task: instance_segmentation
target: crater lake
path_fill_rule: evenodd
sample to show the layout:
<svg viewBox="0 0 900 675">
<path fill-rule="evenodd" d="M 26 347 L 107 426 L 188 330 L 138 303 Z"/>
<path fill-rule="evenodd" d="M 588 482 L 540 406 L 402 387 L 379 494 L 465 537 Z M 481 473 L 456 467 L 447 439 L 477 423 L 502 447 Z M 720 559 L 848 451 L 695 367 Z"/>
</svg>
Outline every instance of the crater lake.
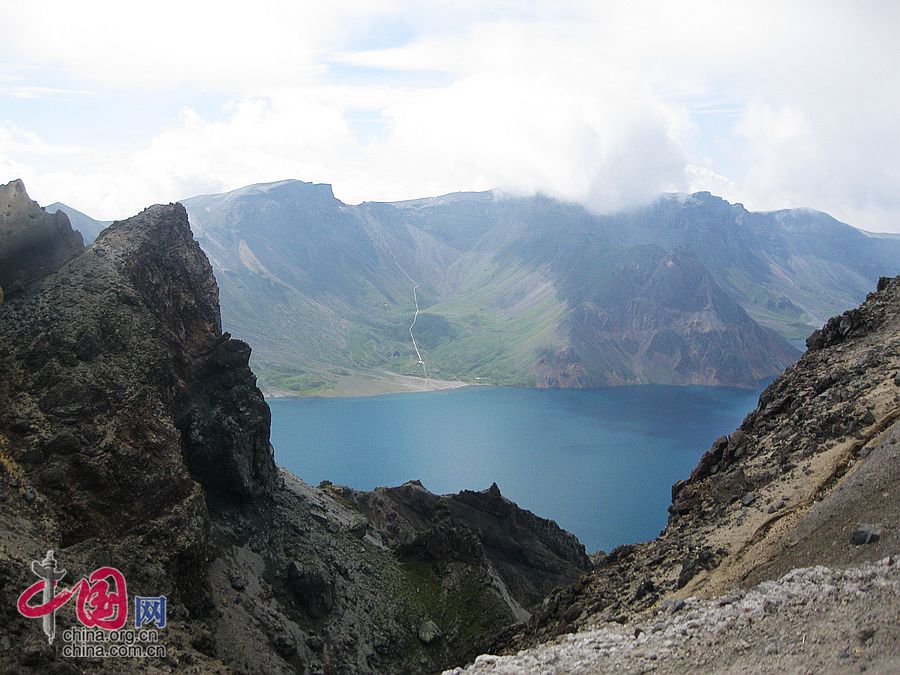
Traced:
<svg viewBox="0 0 900 675">
<path fill-rule="evenodd" d="M 277 398 L 267 400 L 272 412 L 272 439 L 278 463 L 313 485 L 325 480 L 363 490 L 419 479 L 433 493 L 486 489 L 495 481 L 505 497 L 577 535 L 589 552 L 653 538 L 666 524 L 671 484 L 687 476 L 716 437 L 733 432 L 756 404 L 763 385 L 756 389 L 650 385 L 584 390 L 552 390 L 481 386 L 445 391 L 348 398 Z"/>
</svg>

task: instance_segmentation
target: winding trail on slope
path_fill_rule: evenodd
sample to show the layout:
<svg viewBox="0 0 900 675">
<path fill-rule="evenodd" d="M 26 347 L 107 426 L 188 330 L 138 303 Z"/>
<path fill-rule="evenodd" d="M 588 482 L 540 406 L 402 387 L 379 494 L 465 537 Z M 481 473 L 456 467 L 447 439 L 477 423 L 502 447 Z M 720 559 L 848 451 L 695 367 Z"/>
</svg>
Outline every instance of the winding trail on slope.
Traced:
<svg viewBox="0 0 900 675">
<path fill-rule="evenodd" d="M 384 239 L 380 235 L 366 218 L 363 222 L 364 229 L 374 245 L 379 246 L 388 254 L 401 272 L 409 281 L 414 286 L 412 287 L 415 309 L 413 320 L 408 329 L 415 352 L 417 356 L 417 365 L 421 365 L 426 382 L 430 379 L 428 374 L 426 362 L 418 347 L 414 334 L 414 330 L 420 310 L 417 298 L 417 293 L 420 283 L 411 277 L 400 263 L 393 251 Z"/>
<path fill-rule="evenodd" d="M 425 361 L 420 352 L 415 339 L 413 330 L 415 326 L 419 312 L 419 308 L 417 300 L 417 289 L 420 284 L 414 282 L 413 291 L 414 301 L 416 309 L 413 320 L 408 330 L 418 359 L 418 364 L 421 364 L 423 369 L 426 380 L 430 379 L 429 378 Z"/>
</svg>

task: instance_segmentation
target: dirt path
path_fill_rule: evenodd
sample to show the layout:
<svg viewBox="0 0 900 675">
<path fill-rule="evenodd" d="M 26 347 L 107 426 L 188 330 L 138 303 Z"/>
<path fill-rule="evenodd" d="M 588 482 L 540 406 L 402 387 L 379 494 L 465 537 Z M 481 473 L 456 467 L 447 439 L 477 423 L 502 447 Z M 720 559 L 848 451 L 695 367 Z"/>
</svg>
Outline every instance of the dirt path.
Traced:
<svg viewBox="0 0 900 675">
<path fill-rule="evenodd" d="M 420 310 L 417 298 L 417 293 L 420 283 L 413 279 L 403 266 L 400 263 L 392 249 L 378 232 L 372 227 L 368 221 L 364 221 L 363 225 L 366 232 L 373 244 L 382 248 L 389 256 L 400 271 L 409 281 L 413 285 L 412 290 L 414 299 L 415 311 L 414 317 L 412 322 L 408 329 L 415 352 L 417 356 L 417 365 L 421 365 L 426 382 L 429 380 L 426 362 L 419 349 L 414 334 L 414 329 Z"/>
<path fill-rule="evenodd" d="M 422 366 L 426 382 L 429 378 L 425 361 L 417 345 L 413 330 L 417 321 L 420 309 L 417 300 L 417 289 L 420 285 L 409 278 L 414 283 L 413 292 L 415 307 L 415 312 L 413 320 L 408 330 L 412 341 L 413 346 L 417 354 L 418 364 Z M 409 276 L 404 272 L 408 279 Z"/>
</svg>

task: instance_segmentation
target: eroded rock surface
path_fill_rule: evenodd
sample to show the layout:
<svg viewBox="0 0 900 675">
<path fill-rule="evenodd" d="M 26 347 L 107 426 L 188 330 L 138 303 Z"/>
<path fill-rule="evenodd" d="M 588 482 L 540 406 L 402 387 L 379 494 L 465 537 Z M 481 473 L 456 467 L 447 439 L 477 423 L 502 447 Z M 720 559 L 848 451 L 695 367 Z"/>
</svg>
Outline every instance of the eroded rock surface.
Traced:
<svg viewBox="0 0 900 675">
<path fill-rule="evenodd" d="M 64 213 L 58 212 L 52 215 L 40 208 L 38 204 L 30 199 L 21 180 L 16 180 L 0 187 L 0 288 L 7 297 L 29 283 L 55 271 L 66 261 L 78 255 L 84 248 L 81 235 L 71 227 L 69 220 Z"/>
<path fill-rule="evenodd" d="M 510 675 L 524 673 L 754 673 L 895 673 L 900 651 L 897 623 L 892 621 L 900 588 L 900 564 L 895 557 L 841 571 L 821 566 L 796 570 L 775 581 L 768 581 L 752 589 L 711 599 L 687 598 L 638 615 L 625 624 L 606 623 L 564 636 L 546 644 L 508 656 L 480 655 L 470 668 L 451 671 L 446 675 L 460 675 L 465 672 Z"/>
</svg>

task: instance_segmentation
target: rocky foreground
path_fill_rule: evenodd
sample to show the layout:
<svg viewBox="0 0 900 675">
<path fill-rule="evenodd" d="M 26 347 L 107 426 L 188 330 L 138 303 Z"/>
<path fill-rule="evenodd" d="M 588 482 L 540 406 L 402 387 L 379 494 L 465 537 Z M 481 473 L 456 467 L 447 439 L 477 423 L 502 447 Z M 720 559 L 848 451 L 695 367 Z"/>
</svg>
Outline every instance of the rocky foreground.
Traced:
<svg viewBox="0 0 900 675">
<path fill-rule="evenodd" d="M 796 569 L 778 580 L 709 600 L 695 598 L 673 601 L 641 614 L 625 624 L 609 623 L 558 638 L 549 643 L 508 656 L 481 655 L 470 668 L 447 671 L 447 675 L 470 673 L 516 674 L 521 673 L 751 673 L 896 673 L 900 660 L 900 559 L 891 557 L 845 570 L 830 569 L 824 566 Z"/>
</svg>

